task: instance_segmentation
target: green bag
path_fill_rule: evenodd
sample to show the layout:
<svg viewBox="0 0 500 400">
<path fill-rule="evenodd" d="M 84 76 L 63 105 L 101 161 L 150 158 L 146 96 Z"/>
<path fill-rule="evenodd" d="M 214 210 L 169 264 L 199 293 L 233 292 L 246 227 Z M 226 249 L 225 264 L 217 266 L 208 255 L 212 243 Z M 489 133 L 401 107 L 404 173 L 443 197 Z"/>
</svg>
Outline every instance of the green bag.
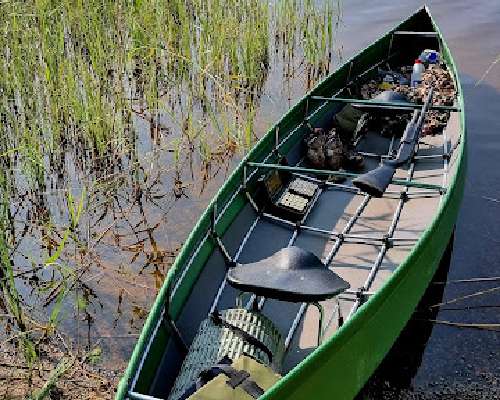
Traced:
<svg viewBox="0 0 500 400">
<path fill-rule="evenodd" d="M 348 104 L 341 109 L 334 117 L 338 127 L 340 128 L 341 132 L 340 131 L 341 136 L 350 136 L 351 139 L 356 129 L 359 120 L 364 113 L 362 111 L 355 109 L 352 105 Z M 344 139 L 344 137 L 341 138 Z"/>
<path fill-rule="evenodd" d="M 203 386 L 190 396 L 187 400 L 253 400 L 259 398 L 267 390 L 273 386 L 281 377 L 270 368 L 252 358 L 245 355 L 240 355 L 231 365 L 214 367 L 219 369 L 218 375 Z"/>
</svg>

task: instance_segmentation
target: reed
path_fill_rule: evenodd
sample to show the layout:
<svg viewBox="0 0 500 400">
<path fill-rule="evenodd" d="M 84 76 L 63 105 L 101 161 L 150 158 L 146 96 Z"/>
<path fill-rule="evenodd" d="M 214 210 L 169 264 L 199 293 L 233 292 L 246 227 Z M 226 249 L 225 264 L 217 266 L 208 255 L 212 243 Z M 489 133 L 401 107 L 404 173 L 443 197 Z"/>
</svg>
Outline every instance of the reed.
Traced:
<svg viewBox="0 0 500 400">
<path fill-rule="evenodd" d="M 13 330 L 30 365 L 36 362 L 39 344 L 56 334 L 65 316 L 88 313 L 94 296 L 84 280 L 92 266 L 99 265 L 104 237 L 113 236 L 113 246 L 119 248 L 125 231 L 142 245 L 139 236 L 154 229 L 148 226 L 140 232 L 138 226 L 147 225 L 148 206 L 170 211 L 173 203 L 186 196 L 187 181 L 198 174 L 202 183 L 199 192 L 203 192 L 212 178 L 235 155 L 241 155 L 253 145 L 261 132 L 256 132 L 256 121 L 268 76 L 283 67 L 283 81 L 299 78 L 296 66 L 306 66 L 307 86 L 311 85 L 330 69 L 336 20 L 340 6 L 326 2 L 319 7 L 313 0 L 168 0 L 105 1 L 101 0 L 11 0 L 0 2 L 0 290 L 0 307 L 9 317 L 4 327 Z M 24 249 L 25 239 L 30 239 L 32 248 Z M 167 192 L 174 192 L 167 204 Z M 80 192 L 78 200 L 71 194 Z"/>
<path fill-rule="evenodd" d="M 304 57 L 308 65 L 324 70 L 331 49 L 333 9 L 327 1 L 319 14 L 312 0 L 297 1 L 281 0 L 271 4 L 255 0 L 207 1 L 174 1 L 146 0 L 135 2 L 105 2 L 94 0 L 84 2 L 45 0 L 29 2 L 10 1 L 2 3 L 2 44 L 4 60 L 0 77 L 3 101 L 2 107 L 10 128 L 19 136 L 26 130 L 44 145 L 55 151 L 69 135 L 72 141 L 78 141 L 102 154 L 109 139 L 123 138 L 124 129 L 137 103 L 128 98 L 138 99 L 142 107 L 155 119 L 164 108 L 173 106 L 162 99 L 177 93 L 181 96 L 191 95 L 199 105 L 210 101 L 218 113 L 230 105 L 236 115 L 246 104 L 237 104 L 242 92 L 257 96 L 266 78 L 270 63 L 270 37 L 280 37 L 284 53 L 292 56 L 298 44 L 302 44 Z M 17 113 L 21 119 L 11 119 Z"/>
</svg>

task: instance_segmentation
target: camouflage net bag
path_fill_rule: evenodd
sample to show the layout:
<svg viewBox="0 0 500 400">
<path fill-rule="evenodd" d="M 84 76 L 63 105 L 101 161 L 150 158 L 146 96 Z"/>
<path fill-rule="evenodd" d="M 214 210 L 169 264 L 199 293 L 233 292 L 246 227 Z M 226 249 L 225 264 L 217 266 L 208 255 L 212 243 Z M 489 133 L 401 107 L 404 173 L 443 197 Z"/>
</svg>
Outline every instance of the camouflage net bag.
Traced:
<svg viewBox="0 0 500 400">
<path fill-rule="evenodd" d="M 238 308 L 221 311 L 220 315 L 216 313 L 202 322 L 198 332 L 191 345 L 169 397 L 169 400 L 179 400 L 183 395 L 196 381 L 202 371 L 209 369 L 220 362 L 225 356 L 234 361 L 242 354 L 246 354 L 265 365 L 269 365 L 276 371 L 280 371 L 283 356 L 285 351 L 282 336 L 272 322 L 262 314 Z"/>
</svg>

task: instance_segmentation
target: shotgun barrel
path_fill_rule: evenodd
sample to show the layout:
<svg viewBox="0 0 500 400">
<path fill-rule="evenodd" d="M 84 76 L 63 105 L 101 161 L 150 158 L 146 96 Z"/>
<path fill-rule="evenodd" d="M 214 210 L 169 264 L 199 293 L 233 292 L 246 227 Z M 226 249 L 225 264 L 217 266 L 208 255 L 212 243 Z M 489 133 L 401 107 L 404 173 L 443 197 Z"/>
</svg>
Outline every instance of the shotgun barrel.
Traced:
<svg viewBox="0 0 500 400">
<path fill-rule="evenodd" d="M 418 142 L 425 118 L 427 112 L 432 102 L 433 90 L 434 89 L 430 88 L 427 95 L 424 103 L 421 109 L 414 111 L 412 119 L 408 124 L 402 137 L 396 157 L 391 159 L 386 160 L 378 167 L 360 176 L 353 180 L 353 184 L 361 190 L 374 197 L 381 197 L 391 182 L 397 168 L 410 160 L 413 156 Z"/>
</svg>

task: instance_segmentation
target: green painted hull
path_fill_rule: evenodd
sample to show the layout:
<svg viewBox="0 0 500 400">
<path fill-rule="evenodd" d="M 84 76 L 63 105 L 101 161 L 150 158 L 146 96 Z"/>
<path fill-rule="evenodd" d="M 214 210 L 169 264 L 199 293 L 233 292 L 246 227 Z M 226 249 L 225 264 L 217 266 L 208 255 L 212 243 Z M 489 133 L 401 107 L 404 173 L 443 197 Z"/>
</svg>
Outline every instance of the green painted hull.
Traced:
<svg viewBox="0 0 500 400">
<path fill-rule="evenodd" d="M 443 56 L 454 77 L 458 93 L 458 104 L 461 110 L 460 126 L 461 134 L 455 173 L 451 178 L 448 189 L 433 220 L 405 260 L 380 290 L 365 303 L 339 330 L 299 364 L 261 398 L 266 399 L 352 399 L 363 386 L 390 349 L 411 315 L 433 276 L 452 234 L 463 194 L 466 164 L 466 141 L 463 96 L 455 64 L 438 28 L 426 8 L 422 8 L 390 32 L 354 57 L 316 87 L 310 94 L 321 96 L 327 96 L 344 86 L 348 80 L 385 58 L 391 45 L 391 33 L 396 30 L 435 31 L 441 40 Z M 171 286 L 193 257 L 188 269 L 170 304 L 170 314 L 175 320 L 190 293 L 191 288 L 214 248 L 214 243 L 206 238 L 214 205 L 229 204 L 215 226 L 220 234 L 224 233 L 246 203 L 246 198 L 239 192 L 243 176 L 243 166 L 242 162 L 220 190 L 196 225 L 177 258 L 152 308 L 118 389 L 116 399 L 124 399 L 135 376 L 135 390 L 146 394 L 151 383 L 168 339 L 168 331 L 158 324 Z M 301 124 L 304 114 L 310 106 L 304 97 L 278 123 L 281 138 L 285 138 L 288 133 Z M 259 162 L 272 150 L 275 140 L 275 128 L 272 128 L 257 144 L 243 161 Z M 281 146 L 281 152 L 285 153 L 303 136 L 303 129 L 296 129 Z M 193 259 L 195 248 L 200 248 Z"/>
</svg>

